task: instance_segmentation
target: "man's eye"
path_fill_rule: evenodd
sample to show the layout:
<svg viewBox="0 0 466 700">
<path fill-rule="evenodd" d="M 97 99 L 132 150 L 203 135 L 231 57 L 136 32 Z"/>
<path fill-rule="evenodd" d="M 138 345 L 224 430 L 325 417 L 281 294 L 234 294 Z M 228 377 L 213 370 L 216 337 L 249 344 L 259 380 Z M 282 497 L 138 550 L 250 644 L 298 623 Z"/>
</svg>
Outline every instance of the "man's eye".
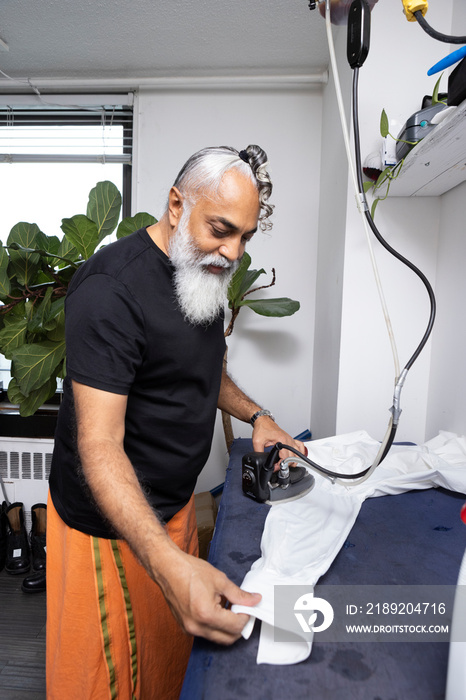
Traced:
<svg viewBox="0 0 466 700">
<path fill-rule="evenodd" d="M 213 235 L 216 237 L 221 238 L 225 237 L 230 234 L 229 233 L 229 232 L 223 230 L 215 229 L 217 228 L 212 228 Z"/>
</svg>

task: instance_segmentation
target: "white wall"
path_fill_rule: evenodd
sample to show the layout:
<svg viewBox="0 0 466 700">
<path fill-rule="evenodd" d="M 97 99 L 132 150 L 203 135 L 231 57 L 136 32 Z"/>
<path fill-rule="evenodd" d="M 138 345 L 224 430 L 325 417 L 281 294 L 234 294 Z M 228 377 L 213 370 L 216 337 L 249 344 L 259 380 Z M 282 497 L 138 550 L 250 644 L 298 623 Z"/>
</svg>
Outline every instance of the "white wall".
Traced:
<svg viewBox="0 0 466 700">
<path fill-rule="evenodd" d="M 336 428 L 336 410 L 338 395 L 342 304 L 343 292 L 343 271 L 345 248 L 348 175 L 344 146 L 337 105 L 334 80 L 332 73 L 323 93 L 322 160 L 320 178 L 319 233 L 316 284 L 316 314 L 311 422 L 313 437 L 318 438 L 335 434 Z M 334 29 L 335 43 L 340 53 L 344 52 L 346 43 L 346 28 Z M 349 102 L 347 98 L 345 108 L 349 110 Z M 340 78 L 345 82 L 345 72 Z M 346 89 L 344 97 L 351 94 Z"/>
<path fill-rule="evenodd" d="M 240 149 L 256 142 L 267 151 L 273 180 L 274 226 L 271 235 L 258 232 L 248 247 L 255 268 L 276 269 L 277 281 L 274 288 L 262 294 L 269 296 L 287 296 L 300 301 L 302 309 L 290 318 L 268 319 L 243 308 L 229 342 L 229 370 L 241 386 L 261 404 L 273 411 L 279 423 L 293 435 L 310 426 L 310 411 L 314 333 L 316 256 L 321 136 L 321 91 L 241 91 L 229 92 L 187 91 L 177 92 L 141 91 L 137 103 L 138 136 L 136 157 L 134 210 L 150 212 L 159 217 L 163 211 L 168 190 L 182 164 L 190 154 L 207 145 L 232 145 Z M 198 490 L 210 489 L 223 481 L 227 457 L 223 435 L 218 424 L 209 462 L 198 483 Z M 235 436 L 250 436 L 251 428 L 234 420 Z M 270 282 L 270 274 L 259 279 Z"/>
<path fill-rule="evenodd" d="M 432 437 L 442 430 L 452 431 L 464 436 L 466 432 L 466 313 L 465 309 L 466 289 L 465 263 L 466 257 L 465 217 L 466 213 L 466 183 L 463 183 L 441 197 L 436 290 L 438 310 L 435 333 L 432 345 L 431 374 L 427 418 L 427 436 Z M 462 35 L 466 34 L 466 3 L 462 0 L 455 0 L 453 8 L 453 23 L 454 31 Z"/>
<path fill-rule="evenodd" d="M 434 337 L 432 347 L 432 358 L 427 419 L 427 436 L 432 437 L 442 430 L 452 431 L 462 435 L 466 434 L 466 312 L 465 306 L 466 294 L 466 278 L 465 271 L 466 251 L 465 220 L 466 182 L 441 197 L 440 222 L 436 294 L 438 311 Z"/>
</svg>

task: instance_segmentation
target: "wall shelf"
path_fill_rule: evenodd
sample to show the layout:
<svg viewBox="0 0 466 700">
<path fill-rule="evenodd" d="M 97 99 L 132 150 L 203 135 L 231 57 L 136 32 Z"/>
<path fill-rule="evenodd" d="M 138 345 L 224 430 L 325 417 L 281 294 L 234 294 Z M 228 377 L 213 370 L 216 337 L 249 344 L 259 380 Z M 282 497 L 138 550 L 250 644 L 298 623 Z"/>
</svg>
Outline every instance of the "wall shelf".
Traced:
<svg viewBox="0 0 466 700">
<path fill-rule="evenodd" d="M 444 193 L 466 180 L 466 101 L 464 101 L 441 122 L 407 155 L 401 172 L 398 178 L 392 182 L 390 189 L 390 196 L 436 196 Z"/>
</svg>

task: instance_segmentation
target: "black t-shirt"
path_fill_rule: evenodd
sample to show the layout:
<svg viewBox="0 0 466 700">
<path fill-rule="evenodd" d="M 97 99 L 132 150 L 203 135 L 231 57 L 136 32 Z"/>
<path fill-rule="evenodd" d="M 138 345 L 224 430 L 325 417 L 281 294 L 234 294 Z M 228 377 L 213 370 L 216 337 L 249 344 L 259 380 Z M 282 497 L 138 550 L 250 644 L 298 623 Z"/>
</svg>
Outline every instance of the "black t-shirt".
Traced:
<svg viewBox="0 0 466 700">
<path fill-rule="evenodd" d="M 71 379 L 95 388 L 128 396 L 125 424 L 125 451 L 131 461 L 150 503 L 166 522 L 187 503 L 210 451 L 225 347 L 222 316 L 209 327 L 191 325 L 184 320 L 174 293 L 173 268 L 168 258 L 153 242 L 146 230 L 143 229 L 98 251 L 75 273 L 66 298 L 67 375 L 64 387 L 64 399 L 59 413 L 50 479 L 51 497 L 60 517 L 70 526 L 88 534 L 107 538 L 116 536 L 96 508 L 79 466 Z"/>
</svg>

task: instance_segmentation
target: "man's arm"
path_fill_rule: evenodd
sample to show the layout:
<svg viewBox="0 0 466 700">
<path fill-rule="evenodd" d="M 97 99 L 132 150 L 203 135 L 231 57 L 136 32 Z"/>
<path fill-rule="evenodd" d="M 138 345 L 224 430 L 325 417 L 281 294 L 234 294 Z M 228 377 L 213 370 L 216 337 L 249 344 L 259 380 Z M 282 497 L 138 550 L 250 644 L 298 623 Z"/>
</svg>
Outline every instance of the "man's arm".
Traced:
<svg viewBox="0 0 466 700">
<path fill-rule="evenodd" d="M 249 422 L 251 417 L 262 408 L 249 398 L 233 381 L 225 370 L 223 371 L 218 403 L 218 408 L 245 422 Z M 302 442 L 296 440 L 283 430 L 268 416 L 260 416 L 255 420 L 253 428 L 253 446 L 255 451 L 263 451 L 267 447 L 271 446 L 278 442 L 294 447 L 305 455 L 306 449 Z M 284 459 L 294 454 L 283 449 L 280 453 L 280 458 Z"/>
<path fill-rule="evenodd" d="M 172 541 L 145 498 L 133 468 L 124 450 L 123 443 L 127 397 L 95 389 L 72 381 L 77 420 L 79 453 L 85 478 L 101 511 L 121 537 L 125 539 L 150 576 L 160 587 L 174 615 L 186 632 L 204 637 L 222 644 L 230 644 L 238 639 L 247 620 L 247 615 L 233 613 L 223 607 L 223 600 L 253 606 L 259 602 L 261 596 L 242 591 L 221 572 L 206 562 L 184 553 Z"/>
</svg>

